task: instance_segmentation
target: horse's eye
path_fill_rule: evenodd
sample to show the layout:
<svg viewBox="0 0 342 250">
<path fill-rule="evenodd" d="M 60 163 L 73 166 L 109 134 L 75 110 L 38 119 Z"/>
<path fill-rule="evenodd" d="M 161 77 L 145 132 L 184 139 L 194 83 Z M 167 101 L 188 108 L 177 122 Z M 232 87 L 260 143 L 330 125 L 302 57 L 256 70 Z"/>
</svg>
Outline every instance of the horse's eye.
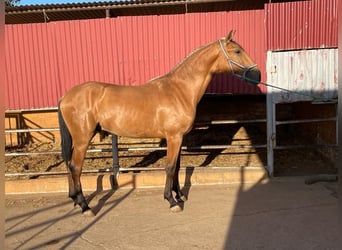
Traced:
<svg viewBox="0 0 342 250">
<path fill-rule="evenodd" d="M 236 54 L 240 54 L 241 53 L 241 49 L 240 51 L 239 49 L 235 51 Z"/>
</svg>

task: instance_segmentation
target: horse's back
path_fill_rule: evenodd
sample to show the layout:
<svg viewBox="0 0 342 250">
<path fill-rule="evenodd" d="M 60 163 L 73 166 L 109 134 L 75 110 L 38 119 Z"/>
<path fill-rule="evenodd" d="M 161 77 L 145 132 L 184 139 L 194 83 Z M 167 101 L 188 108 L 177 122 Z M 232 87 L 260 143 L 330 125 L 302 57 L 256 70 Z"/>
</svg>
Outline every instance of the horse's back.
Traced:
<svg viewBox="0 0 342 250">
<path fill-rule="evenodd" d="M 76 109 L 81 111 L 93 109 L 97 107 L 98 103 L 102 100 L 105 95 L 106 89 L 111 88 L 121 87 L 113 84 L 98 82 L 86 82 L 80 84 L 73 87 L 61 98 L 60 102 L 60 106 L 61 110 L 69 110 Z"/>
<path fill-rule="evenodd" d="M 69 100 L 75 101 L 75 98 L 78 98 L 88 96 L 89 98 L 89 94 L 93 95 L 97 95 L 97 96 L 101 94 L 106 86 L 110 84 L 98 82 L 86 82 L 81 84 L 80 84 L 73 87 L 62 97 L 61 102 L 65 102 Z"/>
</svg>

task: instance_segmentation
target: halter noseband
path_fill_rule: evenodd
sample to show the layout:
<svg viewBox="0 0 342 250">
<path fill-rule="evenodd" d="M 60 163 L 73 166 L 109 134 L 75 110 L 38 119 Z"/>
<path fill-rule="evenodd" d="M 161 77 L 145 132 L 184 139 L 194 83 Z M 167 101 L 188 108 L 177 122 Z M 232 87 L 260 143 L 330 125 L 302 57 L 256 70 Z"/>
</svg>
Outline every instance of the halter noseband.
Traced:
<svg viewBox="0 0 342 250">
<path fill-rule="evenodd" d="M 231 59 L 228 54 L 222 43 L 221 39 L 218 40 L 221 50 L 226 58 L 230 67 L 232 74 L 236 76 L 245 80 L 247 79 L 246 77 L 246 73 L 250 70 L 256 67 L 257 65 L 258 64 L 253 64 L 253 65 L 246 67 Z M 242 69 L 243 71 L 242 75 L 236 74 L 233 68 L 232 64 L 234 64 Z"/>
</svg>

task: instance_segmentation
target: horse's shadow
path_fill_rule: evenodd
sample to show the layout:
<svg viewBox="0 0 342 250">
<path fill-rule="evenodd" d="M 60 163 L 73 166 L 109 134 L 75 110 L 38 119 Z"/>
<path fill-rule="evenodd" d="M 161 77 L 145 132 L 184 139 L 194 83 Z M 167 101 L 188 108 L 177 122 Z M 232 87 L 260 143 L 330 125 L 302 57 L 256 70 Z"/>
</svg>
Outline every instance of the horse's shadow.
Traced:
<svg viewBox="0 0 342 250">
<path fill-rule="evenodd" d="M 97 196 L 103 194 L 101 198 L 99 198 L 97 204 L 91 208 L 93 213 L 96 215 L 99 213 L 107 201 L 107 200 L 111 198 L 118 188 L 118 184 L 116 178 L 112 175 L 109 176 L 111 185 L 111 189 L 104 192 L 103 187 L 103 179 L 105 175 L 99 175 L 97 178 L 97 187 L 95 191 L 87 196 L 87 200 L 88 204 Z M 186 167 L 184 185 L 181 191 L 188 200 L 189 196 L 189 192 L 192 184 L 191 183 L 191 177 L 194 171 L 194 167 Z M 180 205 L 183 210 L 184 208 L 184 202 L 179 202 L 179 206 Z"/>
<path fill-rule="evenodd" d="M 106 191 L 104 195 L 99 199 L 97 205 L 96 205 L 91 208 L 93 213 L 96 215 L 98 214 L 98 213 L 102 208 L 105 204 L 108 199 L 115 193 L 118 188 L 118 184 L 116 178 L 113 176 L 115 175 L 111 175 L 109 176 L 111 185 L 111 189 Z M 103 187 L 103 181 L 104 175 L 99 175 L 97 178 L 97 187 L 95 191 L 89 195 L 87 196 L 87 200 L 88 204 L 98 195 L 104 192 Z"/>
<path fill-rule="evenodd" d="M 241 126 L 233 124 L 234 125 L 212 125 L 208 126 L 204 129 L 193 129 L 186 135 L 184 137 L 182 146 L 186 146 L 188 149 L 185 151 L 190 152 L 203 154 L 207 154 L 205 160 L 198 166 L 203 167 L 208 166 L 218 156 L 225 150 L 224 148 L 220 149 L 191 149 L 191 147 L 197 147 L 200 145 L 230 145 L 235 134 Z M 131 166 L 131 168 L 137 167 L 146 168 L 150 166 L 161 159 L 166 156 L 166 150 L 156 150 L 149 153 L 140 161 Z M 161 139 L 158 147 L 166 147 L 166 139 Z"/>
<path fill-rule="evenodd" d="M 217 149 L 201 149 L 197 146 L 204 145 L 231 145 L 237 132 L 243 126 L 240 124 L 227 124 L 223 125 L 209 125 L 200 129 L 194 129 L 183 138 L 183 146 L 187 146 L 189 148 L 185 152 L 197 154 L 206 154 L 206 156 L 202 163 L 197 166 L 200 167 L 207 167 L 227 148 Z M 156 150 L 146 155 L 142 160 L 130 167 L 137 167 L 146 168 L 152 166 L 150 165 L 165 157 L 167 151 L 161 150 Z M 98 213 L 104 205 L 107 200 L 114 194 L 118 187 L 115 176 L 111 175 L 110 180 L 112 185 L 112 189 L 105 192 L 98 202 L 96 206 L 92 208 L 94 215 Z M 185 176 L 184 185 L 181 190 L 184 196 L 188 199 L 191 186 L 191 178 L 196 166 L 185 166 Z M 97 189 L 87 197 L 88 202 L 94 199 L 99 194 L 103 193 L 103 188 L 102 183 L 104 175 L 99 175 L 97 181 Z M 262 132 L 256 127 L 252 125 L 244 125 L 243 127 L 253 134 L 262 134 Z M 166 147 L 166 140 L 162 138 L 158 146 L 162 147 Z M 252 138 L 253 141 L 258 142 L 259 138 Z M 183 209 L 184 203 L 180 202 L 179 204 Z M 134 172 L 139 172 L 138 170 L 134 170 Z"/>
<path fill-rule="evenodd" d="M 155 163 L 159 160 L 166 156 L 166 151 L 164 150 L 156 150 L 149 153 L 145 156 L 144 156 L 142 160 L 138 162 L 131 166 L 132 168 L 137 167 L 146 168 Z M 159 147 L 166 147 L 166 141 L 165 139 L 161 139 L 159 143 Z"/>
</svg>

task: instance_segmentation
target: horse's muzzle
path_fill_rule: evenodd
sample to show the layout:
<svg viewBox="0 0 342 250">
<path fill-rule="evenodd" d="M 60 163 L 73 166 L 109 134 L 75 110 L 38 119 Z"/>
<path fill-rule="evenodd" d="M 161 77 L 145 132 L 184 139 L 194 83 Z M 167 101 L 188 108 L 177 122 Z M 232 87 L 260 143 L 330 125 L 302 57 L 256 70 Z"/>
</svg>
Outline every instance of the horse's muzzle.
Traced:
<svg viewBox="0 0 342 250">
<path fill-rule="evenodd" d="M 244 80 L 250 83 L 255 84 L 259 84 L 261 80 L 261 73 L 259 69 L 258 68 L 255 68 L 248 70 L 244 72 L 243 77 Z"/>
</svg>

